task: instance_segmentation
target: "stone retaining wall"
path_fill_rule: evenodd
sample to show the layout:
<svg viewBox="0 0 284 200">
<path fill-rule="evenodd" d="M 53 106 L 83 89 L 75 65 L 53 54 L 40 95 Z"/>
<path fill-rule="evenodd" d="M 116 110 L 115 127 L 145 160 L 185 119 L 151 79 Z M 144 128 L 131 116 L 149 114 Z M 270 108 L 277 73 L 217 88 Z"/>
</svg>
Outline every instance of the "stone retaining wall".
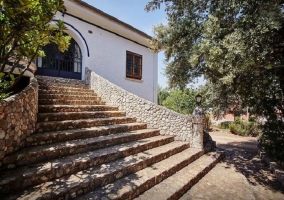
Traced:
<svg viewBox="0 0 284 200">
<path fill-rule="evenodd" d="M 0 166 L 2 165 L 2 161 L 5 155 L 9 154 L 15 151 L 24 145 L 25 139 L 34 132 L 37 117 L 38 101 L 38 84 L 36 78 L 31 78 L 30 83 L 24 90 L 19 93 L 0 101 Z"/>
<path fill-rule="evenodd" d="M 192 119 L 185 115 L 180 114 L 158 105 L 141 98 L 133 94 L 128 92 L 96 74 L 96 73 L 86 68 L 86 82 L 103 100 L 112 105 L 119 106 L 121 110 L 126 111 L 127 116 L 136 118 L 138 122 L 143 122 L 148 124 L 148 128 L 155 128 L 160 129 L 162 135 L 174 135 L 176 140 L 187 141 L 189 142 L 191 147 L 198 148 L 203 148 L 203 135 L 197 132 L 192 129 L 193 126 Z"/>
</svg>

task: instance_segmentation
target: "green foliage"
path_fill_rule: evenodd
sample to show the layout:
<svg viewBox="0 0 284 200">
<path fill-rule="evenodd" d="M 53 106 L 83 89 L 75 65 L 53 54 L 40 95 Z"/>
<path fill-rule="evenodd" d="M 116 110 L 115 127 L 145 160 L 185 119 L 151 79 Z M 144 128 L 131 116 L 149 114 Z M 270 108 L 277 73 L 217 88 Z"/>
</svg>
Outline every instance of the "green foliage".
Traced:
<svg viewBox="0 0 284 200">
<path fill-rule="evenodd" d="M 264 141 L 270 141 L 264 146 L 272 153 L 276 153 L 279 145 L 284 150 L 278 141 L 283 137 L 283 132 L 278 128 L 276 112 L 284 113 L 283 101 L 284 97 L 284 15 L 284 0 L 212 0 L 200 1 L 194 0 L 190 1 L 184 0 L 151 0 L 146 7 L 147 11 L 158 9 L 163 2 L 167 5 L 165 9 L 169 23 L 165 25 L 159 25 L 154 28 L 154 38 L 151 43 L 156 51 L 164 49 L 167 64 L 165 73 L 169 79 L 169 86 L 175 88 L 185 88 L 188 83 L 198 76 L 203 75 L 209 84 L 208 99 L 210 104 L 215 106 L 216 113 L 220 110 L 229 106 L 237 106 L 232 110 L 238 110 L 247 106 L 253 107 L 255 116 L 264 116 L 271 120 L 267 126 L 272 130 L 265 128 L 263 132 Z M 271 144 L 271 149 L 267 148 Z"/>
<path fill-rule="evenodd" d="M 264 124 L 263 129 L 263 134 L 260 141 L 261 143 L 269 154 L 278 160 L 283 161 L 284 161 L 284 125 L 283 118 L 281 119 L 268 119 L 267 123 Z"/>
<path fill-rule="evenodd" d="M 12 92 L 9 92 L 10 87 L 14 84 L 15 80 L 15 78 L 13 74 L 10 75 L 9 78 L 5 78 L 5 73 L 0 73 L 0 100 L 3 99 L 7 98 L 10 94 Z"/>
<path fill-rule="evenodd" d="M 254 137 L 259 136 L 261 131 L 260 130 L 259 125 L 257 123 L 242 121 L 237 121 L 239 122 L 231 123 L 229 124 L 229 128 L 232 133 L 237 135 L 244 136 L 252 136 Z"/>
<path fill-rule="evenodd" d="M 168 88 L 163 88 L 160 86 L 158 86 L 158 105 L 162 105 L 162 104 L 170 94 Z"/>
<path fill-rule="evenodd" d="M 63 34 L 63 32 L 66 28 L 60 19 L 56 25 L 51 27 L 50 23 L 57 11 L 63 9 L 63 0 L 1 0 L 0 4 L 0 72 L 4 72 L 7 62 L 12 62 L 13 66 L 5 76 L 9 77 L 10 75 L 18 65 L 20 61 L 25 60 L 27 64 L 25 69 L 21 73 L 20 78 L 26 70 L 27 70 L 34 59 L 39 56 L 44 56 L 44 52 L 40 48 L 51 42 L 58 44 L 60 50 L 63 51 L 68 48 L 70 37 Z"/>
<path fill-rule="evenodd" d="M 160 89 L 159 92 L 158 96 L 159 104 L 160 105 L 164 106 L 179 113 L 190 115 L 191 115 L 196 105 L 195 100 L 196 92 L 190 89 L 180 90 L 177 89 L 168 91 L 170 90 L 166 89 Z M 159 98 L 160 96 L 160 100 Z"/>
<path fill-rule="evenodd" d="M 234 117 L 234 121 L 236 124 L 240 124 L 241 122 L 241 121 L 240 117 Z"/>
<path fill-rule="evenodd" d="M 222 129 L 229 129 L 229 127 L 232 122 L 227 121 L 225 122 L 220 123 L 220 126 L 218 126 Z"/>
</svg>

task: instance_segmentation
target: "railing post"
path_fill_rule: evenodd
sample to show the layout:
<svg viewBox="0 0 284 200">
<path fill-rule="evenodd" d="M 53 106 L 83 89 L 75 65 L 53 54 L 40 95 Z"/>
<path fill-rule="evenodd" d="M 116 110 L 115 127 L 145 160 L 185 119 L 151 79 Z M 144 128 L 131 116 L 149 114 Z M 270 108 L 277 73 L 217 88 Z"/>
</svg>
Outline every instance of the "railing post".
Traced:
<svg viewBox="0 0 284 200">
<path fill-rule="evenodd" d="M 197 106 L 194 110 L 192 116 L 192 127 L 193 133 L 192 142 L 191 146 L 195 148 L 203 148 L 203 135 L 205 119 L 205 115 L 203 110 L 201 106 Z"/>
</svg>

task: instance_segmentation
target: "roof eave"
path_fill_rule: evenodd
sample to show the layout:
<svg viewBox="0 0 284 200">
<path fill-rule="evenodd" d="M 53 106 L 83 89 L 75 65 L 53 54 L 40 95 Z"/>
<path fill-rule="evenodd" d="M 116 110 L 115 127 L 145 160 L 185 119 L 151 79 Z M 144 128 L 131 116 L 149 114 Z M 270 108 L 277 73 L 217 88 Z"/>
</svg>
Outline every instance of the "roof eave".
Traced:
<svg viewBox="0 0 284 200">
<path fill-rule="evenodd" d="M 112 16 L 96 8 L 83 1 L 79 0 L 69 0 L 72 1 L 98 14 L 102 15 L 102 16 L 107 18 L 133 31 L 146 38 L 147 39 L 152 39 L 152 37 L 144 32 L 143 32 L 138 29 Z"/>
</svg>

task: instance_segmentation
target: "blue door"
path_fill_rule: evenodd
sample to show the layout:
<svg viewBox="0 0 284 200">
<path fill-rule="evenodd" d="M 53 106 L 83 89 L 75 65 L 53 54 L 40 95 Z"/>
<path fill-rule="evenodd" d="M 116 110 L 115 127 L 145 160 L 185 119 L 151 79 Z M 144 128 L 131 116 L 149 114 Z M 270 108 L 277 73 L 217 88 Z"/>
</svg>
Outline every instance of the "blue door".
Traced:
<svg viewBox="0 0 284 200">
<path fill-rule="evenodd" d="M 71 39 L 69 47 L 65 52 L 60 52 L 56 44 L 55 43 L 51 43 L 43 47 L 43 51 L 45 52 L 46 56 L 37 58 L 37 69 L 36 74 L 39 75 L 68 78 L 75 79 L 81 79 L 82 71 L 82 56 L 81 51 L 79 46 L 74 39 Z"/>
</svg>

